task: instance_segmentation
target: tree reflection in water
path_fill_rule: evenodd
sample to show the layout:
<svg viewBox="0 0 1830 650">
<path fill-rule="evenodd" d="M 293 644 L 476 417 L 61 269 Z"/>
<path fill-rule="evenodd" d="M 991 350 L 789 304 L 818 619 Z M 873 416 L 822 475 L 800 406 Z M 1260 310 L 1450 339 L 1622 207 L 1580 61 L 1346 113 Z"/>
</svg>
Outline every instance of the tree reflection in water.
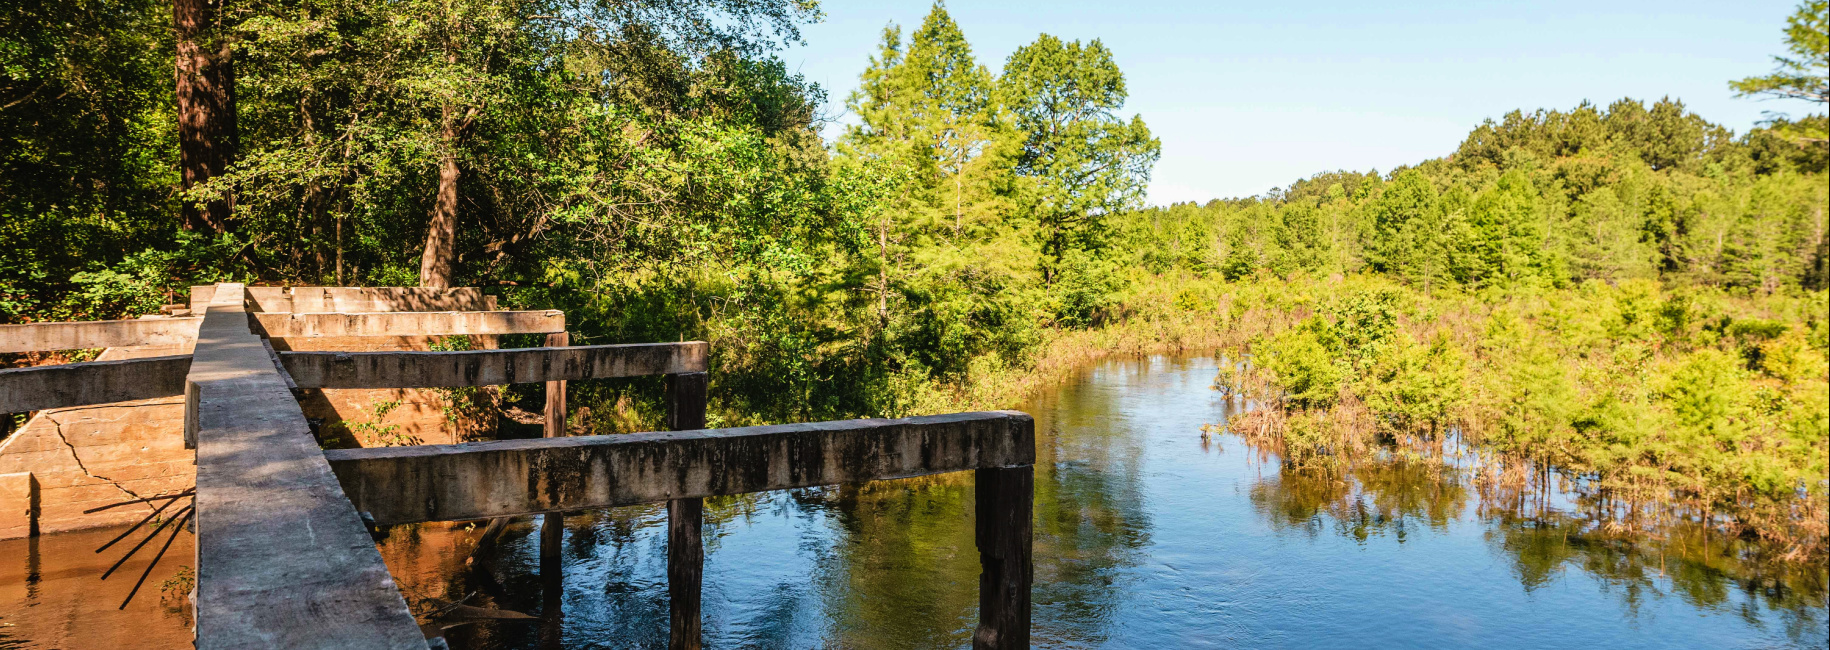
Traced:
<svg viewBox="0 0 1830 650">
<path fill-rule="evenodd" d="M 1458 518 L 1475 517 L 1485 524 L 1487 544 L 1509 562 L 1511 570 L 1527 593 L 1551 585 L 1572 568 L 1588 574 L 1619 601 L 1626 616 L 1635 617 L 1648 598 L 1677 597 L 1697 609 L 1731 610 L 1755 628 L 1765 628 L 1762 608 L 1782 622 L 1787 636 L 1796 639 L 1823 631 L 1826 589 L 1824 568 L 1765 559 L 1756 543 L 1728 536 L 1696 521 L 1670 521 L 1652 531 L 1612 530 L 1576 509 L 1565 510 L 1496 490 L 1489 498 L 1473 488 L 1469 469 L 1430 459 L 1391 457 L 1359 464 L 1342 473 L 1281 467 L 1252 486 L 1248 495 L 1254 509 L 1273 530 L 1316 536 L 1329 532 L 1364 543 L 1371 537 L 1388 535 L 1402 545 L 1411 532 L 1426 528 L 1444 532 Z M 1471 511 L 1470 499 L 1480 500 Z"/>
<path fill-rule="evenodd" d="M 1363 463 L 1342 475 L 1286 471 L 1275 458 L 1226 435 L 1203 440 L 1200 425 L 1225 421 L 1228 410 L 1209 388 L 1218 362 L 1196 358 L 1111 361 L 1023 406 L 1038 419 L 1033 640 L 1038 647 L 1411 646 L 1545 647 L 1586 644 L 1824 647 L 1824 568 L 1758 563 L 1753 544 L 1682 523 L 1630 532 L 1604 528 L 1581 516 L 1590 505 L 1548 492 L 1517 494 L 1477 481 L 1465 456 L 1445 464 L 1416 455 Z M 968 646 L 978 616 L 972 474 L 960 474 L 707 500 L 706 515 L 705 631 L 708 647 L 808 648 L 920 648 Z M 454 649 L 569 647 L 656 648 L 666 642 L 665 517 L 659 505 L 570 515 L 566 521 L 562 606 L 549 609 L 538 559 L 538 521 L 511 525 L 495 554 L 466 564 L 477 533 L 460 527 L 401 527 L 381 547 L 408 599 L 473 597 L 470 604 L 537 614 L 564 611 L 549 627 L 517 621 L 483 621 L 450 630 Z"/>
</svg>

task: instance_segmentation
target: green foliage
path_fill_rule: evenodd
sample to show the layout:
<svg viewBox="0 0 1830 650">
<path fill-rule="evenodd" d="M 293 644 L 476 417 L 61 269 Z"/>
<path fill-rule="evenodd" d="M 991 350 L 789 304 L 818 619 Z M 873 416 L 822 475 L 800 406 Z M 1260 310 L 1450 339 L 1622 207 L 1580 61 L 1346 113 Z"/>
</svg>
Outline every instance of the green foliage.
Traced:
<svg viewBox="0 0 1830 650">
<path fill-rule="evenodd" d="M 1287 293 L 1335 296 L 1320 301 L 1312 315 L 1296 304 L 1274 307 L 1284 315 L 1256 320 L 1271 325 L 1240 348 L 1255 364 L 1246 373 L 1224 373 L 1216 382 L 1281 400 L 1281 416 L 1243 420 L 1247 428 L 1269 420 L 1291 464 L 1326 467 L 1366 452 L 1368 435 L 1428 447 L 1453 434 L 1498 459 L 1562 472 L 1582 498 L 1671 505 L 1726 515 L 1737 530 L 1783 543 L 1797 558 L 1825 552 L 1826 472 L 1830 470 L 1830 350 L 1806 333 L 1824 329 L 1825 293 L 1793 290 L 1767 295 L 1693 287 L 1674 290 L 1646 280 L 1610 285 L 1591 281 L 1569 289 L 1424 295 L 1376 276 L 1312 286 L 1308 281 L 1276 285 Z M 1236 296 L 1255 289 L 1241 284 Z"/>
<path fill-rule="evenodd" d="M 105 309 L 144 303 L 110 298 L 133 280 L 95 276 L 97 266 L 109 266 L 126 254 L 149 247 L 164 248 L 173 244 L 170 186 L 176 182 L 175 119 L 171 109 L 173 48 L 169 32 L 171 6 L 137 0 L 26 0 L 0 13 L 0 140 L 0 242 L 0 322 L 17 322 L 75 315 L 88 318 L 120 316 Z M 94 295 L 69 306 L 62 297 L 75 290 Z M 90 272 L 83 282 L 72 279 L 78 272 Z"/>
<path fill-rule="evenodd" d="M 1380 174 L 1324 173 L 1260 197 L 1141 210 L 1111 219 L 1115 245 L 1151 271 L 1217 271 L 1232 281 L 1266 275 L 1288 278 L 1368 271 L 1388 274 L 1430 293 L 1442 287 L 1504 291 L 1572 286 L 1588 280 L 1662 279 L 1671 283 L 1728 286 L 1770 293 L 1790 287 L 1822 288 L 1830 263 L 1826 216 L 1830 193 L 1824 162 L 1806 157 L 1774 157 L 1762 146 L 1770 130 L 1761 128 L 1739 139 L 1687 112 L 1677 102 L 1660 102 L 1648 111 L 1638 102 L 1622 99 L 1603 112 L 1585 104 L 1569 112 L 1513 113 L 1475 129 L 1454 156 Z"/>
<path fill-rule="evenodd" d="M 1318 316 L 1307 319 L 1299 325 L 1267 339 L 1262 346 L 1254 346 L 1254 360 L 1258 361 L 1284 393 L 1283 399 L 1295 408 L 1306 409 L 1331 406 L 1336 402 L 1339 392 L 1351 376 L 1351 369 L 1340 354 L 1345 346 L 1335 332 L 1335 326 Z"/>
<path fill-rule="evenodd" d="M 1799 100 L 1813 103 L 1818 112 L 1795 120 L 1782 112 L 1768 112 L 1766 122 L 1772 135 L 1762 142 L 1780 156 L 1788 155 L 1812 160 L 1819 164 L 1830 155 L 1830 114 L 1823 109 L 1830 107 L 1830 3 L 1823 0 L 1803 0 L 1787 21 L 1785 40 L 1789 56 L 1775 56 L 1775 69 L 1772 74 L 1733 81 L 1728 85 L 1741 97 Z"/>
<path fill-rule="evenodd" d="M 179 565 L 171 577 L 160 584 L 161 602 L 185 603 L 195 588 L 195 569 L 189 565 Z"/>
<path fill-rule="evenodd" d="M 1160 156 L 1161 147 L 1138 115 L 1126 122 L 1118 114 L 1127 96 L 1122 74 L 1109 51 L 1097 38 L 1084 46 L 1079 41 L 1065 42 L 1044 33 L 1034 43 L 1018 48 L 1009 59 L 999 80 L 999 93 L 1010 112 L 1022 142 L 1014 171 L 1027 181 L 1021 196 L 1024 211 L 1038 223 L 1045 281 L 1053 282 L 1070 249 L 1098 249 L 1104 231 L 1103 216 L 1141 204 L 1152 166 Z"/>
<path fill-rule="evenodd" d="M 1788 18 L 1785 39 L 1790 56 L 1775 56 L 1776 69 L 1773 74 L 1734 81 L 1729 84 L 1740 96 L 1767 96 L 1803 100 L 1821 103 L 1830 102 L 1830 3 L 1823 0 L 1805 0 L 1799 4 L 1794 14 Z"/>
<path fill-rule="evenodd" d="M 387 416 L 404 403 L 398 400 L 374 402 L 366 411 L 366 418 L 361 420 L 341 420 L 332 424 L 324 435 L 324 444 L 335 446 L 349 444 L 361 447 L 374 446 L 409 446 L 423 443 L 418 437 L 400 431 L 400 425 L 384 423 Z M 346 441 L 342 435 L 347 433 L 353 437 Z"/>
</svg>

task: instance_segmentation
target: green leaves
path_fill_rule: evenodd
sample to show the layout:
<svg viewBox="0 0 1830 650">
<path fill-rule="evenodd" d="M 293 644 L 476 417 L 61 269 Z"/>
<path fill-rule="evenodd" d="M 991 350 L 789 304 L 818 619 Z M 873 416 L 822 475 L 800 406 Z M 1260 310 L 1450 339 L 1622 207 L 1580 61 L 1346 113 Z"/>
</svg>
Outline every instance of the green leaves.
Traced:
<svg viewBox="0 0 1830 650">
<path fill-rule="evenodd" d="M 1019 48 L 1006 63 L 998 90 L 1023 140 L 1015 161 L 1015 172 L 1028 181 L 1022 203 L 1039 223 L 1046 281 L 1052 282 L 1068 250 L 1098 248 L 1104 215 L 1140 206 L 1152 167 L 1160 156 L 1161 146 L 1137 115 L 1127 121 L 1118 115 L 1126 97 L 1123 76 L 1108 50 L 1097 39 L 1084 46 L 1078 41 L 1067 43 L 1045 33 L 1031 44 Z"/>
<path fill-rule="evenodd" d="M 1326 408 L 1335 404 L 1341 391 L 1351 378 L 1352 368 L 1340 357 L 1343 345 L 1332 324 L 1319 317 L 1311 317 L 1297 326 L 1270 337 L 1259 346 L 1254 346 L 1255 358 L 1282 389 L 1285 402 L 1296 409 Z"/>
<path fill-rule="evenodd" d="M 1230 285 L 1237 294 L 1262 291 L 1267 295 L 1334 294 L 1313 312 L 1303 306 L 1266 304 L 1243 327 L 1264 328 L 1240 353 L 1250 353 L 1250 369 L 1216 378 L 1259 397 L 1282 397 L 1281 410 L 1235 418 L 1242 433 L 1272 442 L 1289 465 L 1327 467 L 1362 456 L 1380 439 L 1396 454 L 1428 450 L 1452 436 L 1502 467 L 1523 466 L 1560 474 L 1577 498 L 1673 508 L 1676 514 L 1705 512 L 1739 531 L 1787 543 L 1801 556 L 1823 553 L 1824 474 L 1830 451 L 1830 355 L 1808 332 L 1823 327 L 1823 293 L 1760 295 L 1695 287 L 1677 292 L 1644 280 L 1612 286 L 1595 281 L 1576 288 L 1424 296 L 1387 278 L 1373 276 L 1323 282 L 1302 279 Z"/>
<path fill-rule="evenodd" d="M 1759 96 L 1804 100 L 1822 104 L 1830 102 L 1830 3 L 1823 0 L 1805 0 L 1799 4 L 1794 14 L 1788 18 L 1785 32 L 1787 49 L 1792 56 L 1774 56 L 1775 70 L 1771 75 L 1744 78 L 1728 84 L 1742 97 Z"/>
<path fill-rule="evenodd" d="M 46 319 L 71 293 L 91 290 L 71 277 L 152 245 L 170 246 L 176 205 L 169 188 L 177 182 L 170 4 L 140 0 L 21 0 L 0 14 L 0 232 L 0 322 Z M 118 316 L 116 302 L 79 308 L 98 317 Z"/>
</svg>

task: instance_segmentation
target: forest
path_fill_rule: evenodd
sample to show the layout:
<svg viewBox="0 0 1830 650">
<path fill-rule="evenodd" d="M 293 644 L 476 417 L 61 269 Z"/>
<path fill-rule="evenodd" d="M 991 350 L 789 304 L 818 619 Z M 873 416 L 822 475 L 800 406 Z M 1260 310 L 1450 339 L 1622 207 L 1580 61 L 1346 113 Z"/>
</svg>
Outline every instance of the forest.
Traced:
<svg viewBox="0 0 1830 650">
<path fill-rule="evenodd" d="M 1125 114 L 1126 79 L 1105 44 L 1040 35 L 993 69 L 980 61 L 941 3 L 913 30 L 887 27 L 855 93 L 837 100 L 858 122 L 829 144 L 821 136 L 834 97 L 790 71 L 779 55 L 821 12 L 805 0 L 445 1 L 236 0 L 172 31 L 166 4 L 144 0 L 24 0 L 0 18 L 0 300 L 0 323 L 122 318 L 155 311 L 194 283 L 481 286 L 510 308 L 565 309 L 576 344 L 705 339 L 712 347 L 712 426 L 1008 407 L 1028 389 L 1102 354 L 1215 350 L 1241 362 L 1217 383 L 1268 407 L 1232 426 L 1279 448 L 1290 463 L 1323 467 L 1388 448 L 1428 449 L 1454 434 L 1512 463 L 1495 485 L 1553 471 L 1581 481 L 1593 507 L 1633 521 L 1648 502 L 1669 505 L 1784 544 L 1792 558 L 1823 558 L 1830 431 L 1826 282 L 1830 275 L 1830 148 L 1826 148 L 1824 1 L 1806 1 L 1790 21 L 1778 72 L 1732 82 L 1738 93 L 1812 99 L 1820 111 L 1734 134 L 1667 98 L 1513 112 L 1475 126 L 1455 151 L 1399 169 L 1325 172 L 1255 197 L 1145 208 L 1145 190 L 1162 147 L 1141 116 Z M 579 382 L 572 397 L 600 434 L 653 429 L 661 414 L 659 381 Z M 210 150 L 185 150 L 178 126 L 200 104 L 220 107 Z M 214 72 L 208 98 L 171 73 L 175 56 Z M 75 352 L 5 359 L 13 366 L 80 358 Z"/>
</svg>

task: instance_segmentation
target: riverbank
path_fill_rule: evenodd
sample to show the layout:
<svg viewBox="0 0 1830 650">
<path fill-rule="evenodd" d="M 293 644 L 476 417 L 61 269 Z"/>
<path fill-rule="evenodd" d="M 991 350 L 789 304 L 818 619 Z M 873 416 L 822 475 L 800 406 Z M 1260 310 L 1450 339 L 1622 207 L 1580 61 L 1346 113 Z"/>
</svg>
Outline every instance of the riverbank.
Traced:
<svg viewBox="0 0 1830 650">
<path fill-rule="evenodd" d="M 1647 281 L 1482 293 L 1426 293 L 1376 278 L 1359 277 L 1328 281 L 1243 283 L 1227 294 L 1228 356 L 1252 362 L 1221 369 L 1217 387 L 1271 406 L 1231 420 L 1228 428 L 1273 449 L 1293 466 L 1325 472 L 1385 449 L 1437 452 L 1452 431 L 1489 460 L 1481 481 L 1492 489 L 1526 493 L 1564 486 L 1575 495 L 1577 506 L 1612 528 L 1652 530 L 1676 521 L 1704 522 L 1733 537 L 1761 538 L 1779 561 L 1820 563 L 1826 554 L 1826 457 L 1830 448 L 1830 364 L 1827 360 L 1824 292 L 1732 293 L 1705 288 L 1669 289 Z"/>
<path fill-rule="evenodd" d="M 1830 363 L 1826 362 L 1825 292 L 1785 288 L 1771 294 L 1704 287 L 1669 287 L 1647 281 L 1481 290 L 1437 289 L 1431 292 L 1381 276 L 1256 276 L 1230 282 L 1218 276 L 1171 268 L 1161 274 L 1129 269 L 1093 302 L 1101 306 L 1080 325 L 1015 320 L 1007 332 L 972 323 L 931 322 L 932 329 L 1004 337 L 1007 344 L 960 345 L 980 352 L 926 361 L 874 329 L 819 337 L 811 315 L 785 320 L 801 329 L 771 331 L 739 318 L 702 321 L 713 350 L 713 426 L 1011 408 L 1102 358 L 1211 351 L 1257 363 L 1224 368 L 1214 383 L 1271 408 L 1239 416 L 1229 425 L 1296 466 L 1321 471 L 1391 446 L 1429 454 L 1452 431 L 1492 460 L 1482 485 L 1518 493 L 1569 487 L 1596 519 L 1612 527 L 1647 531 L 1674 520 L 1704 520 L 1726 534 L 1763 539 L 1784 561 L 1815 562 L 1826 556 L 1826 455 L 1830 450 Z M 655 429 L 661 414 L 659 385 L 613 382 L 573 386 L 573 398 L 598 433 Z"/>
</svg>

